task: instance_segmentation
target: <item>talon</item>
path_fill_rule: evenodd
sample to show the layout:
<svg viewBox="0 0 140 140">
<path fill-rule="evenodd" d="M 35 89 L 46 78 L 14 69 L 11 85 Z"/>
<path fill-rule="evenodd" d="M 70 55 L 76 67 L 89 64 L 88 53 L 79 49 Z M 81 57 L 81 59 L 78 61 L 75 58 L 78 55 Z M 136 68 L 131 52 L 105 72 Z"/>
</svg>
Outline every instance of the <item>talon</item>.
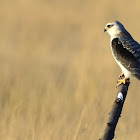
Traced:
<svg viewBox="0 0 140 140">
<path fill-rule="evenodd" d="M 118 77 L 123 77 L 124 75 L 124 73 L 120 73 L 122 74 Z"/>
<path fill-rule="evenodd" d="M 122 84 L 130 83 L 130 79 L 128 78 L 124 78 L 117 81 L 117 84 L 118 82 L 117 87 L 118 87 Z"/>
</svg>

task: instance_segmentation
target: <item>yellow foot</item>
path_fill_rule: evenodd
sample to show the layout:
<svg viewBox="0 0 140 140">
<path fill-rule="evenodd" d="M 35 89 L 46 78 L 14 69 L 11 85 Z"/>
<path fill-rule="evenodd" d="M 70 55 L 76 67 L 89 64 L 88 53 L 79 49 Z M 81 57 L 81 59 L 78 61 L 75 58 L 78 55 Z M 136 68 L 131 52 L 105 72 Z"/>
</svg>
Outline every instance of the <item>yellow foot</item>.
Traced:
<svg viewBox="0 0 140 140">
<path fill-rule="evenodd" d="M 122 74 L 118 77 L 123 77 L 124 75 L 124 73 L 120 73 Z"/>
<path fill-rule="evenodd" d="M 117 83 L 117 87 L 118 87 L 122 84 L 130 83 L 130 79 L 126 78 L 124 78 L 122 79 L 117 81 L 118 85 Z"/>
</svg>

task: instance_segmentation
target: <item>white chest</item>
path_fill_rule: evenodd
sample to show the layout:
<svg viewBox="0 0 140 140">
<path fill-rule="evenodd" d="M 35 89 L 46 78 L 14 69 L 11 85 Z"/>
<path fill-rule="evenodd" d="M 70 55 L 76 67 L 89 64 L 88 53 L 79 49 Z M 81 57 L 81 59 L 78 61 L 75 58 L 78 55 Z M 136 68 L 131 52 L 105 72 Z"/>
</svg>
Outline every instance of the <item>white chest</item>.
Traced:
<svg viewBox="0 0 140 140">
<path fill-rule="evenodd" d="M 130 78 L 132 75 L 132 73 L 125 68 L 115 57 L 113 53 L 112 53 L 115 60 L 120 67 L 125 76 L 125 78 Z"/>
</svg>

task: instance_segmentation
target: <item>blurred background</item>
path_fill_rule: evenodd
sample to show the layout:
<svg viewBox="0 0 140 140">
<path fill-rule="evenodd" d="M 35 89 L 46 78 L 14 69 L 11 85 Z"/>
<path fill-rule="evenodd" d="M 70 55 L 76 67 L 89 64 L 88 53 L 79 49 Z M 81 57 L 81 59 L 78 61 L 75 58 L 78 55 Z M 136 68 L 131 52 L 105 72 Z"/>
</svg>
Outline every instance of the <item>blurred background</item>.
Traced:
<svg viewBox="0 0 140 140">
<path fill-rule="evenodd" d="M 81 0 L 6 0 L 1 0 L 0 4 L 0 89 L 0 140 L 97 140 L 102 137 L 108 116 L 117 93 L 116 84 L 121 70 L 114 60 L 111 53 L 110 46 L 110 38 L 108 34 L 103 32 L 105 26 L 108 22 L 116 20 L 120 21 L 137 41 L 140 42 L 140 14 L 139 1 L 125 1 Z M 140 82 L 132 77 L 131 83 L 126 100 L 123 111 L 116 130 L 115 140 L 139 140 L 140 124 L 140 111 L 138 108 L 140 104 L 139 100 L 140 96 Z"/>
</svg>

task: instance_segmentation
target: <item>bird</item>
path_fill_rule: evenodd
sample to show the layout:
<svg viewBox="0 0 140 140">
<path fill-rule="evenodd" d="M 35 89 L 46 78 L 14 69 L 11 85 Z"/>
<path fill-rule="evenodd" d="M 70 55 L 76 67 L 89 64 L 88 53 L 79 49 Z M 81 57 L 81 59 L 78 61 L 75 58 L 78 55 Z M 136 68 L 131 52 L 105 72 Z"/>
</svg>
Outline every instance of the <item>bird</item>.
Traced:
<svg viewBox="0 0 140 140">
<path fill-rule="evenodd" d="M 122 84 L 130 83 L 130 78 L 133 76 L 140 80 L 140 44 L 136 41 L 133 38 L 130 34 L 125 28 L 123 24 L 118 21 L 115 21 L 107 23 L 104 29 L 104 32 L 106 32 L 111 36 L 110 41 L 110 43 L 112 54 L 115 60 L 120 67 L 122 71 L 122 74 L 119 76 L 123 78 L 119 80 L 118 81 L 117 87 L 121 85 Z"/>
</svg>

